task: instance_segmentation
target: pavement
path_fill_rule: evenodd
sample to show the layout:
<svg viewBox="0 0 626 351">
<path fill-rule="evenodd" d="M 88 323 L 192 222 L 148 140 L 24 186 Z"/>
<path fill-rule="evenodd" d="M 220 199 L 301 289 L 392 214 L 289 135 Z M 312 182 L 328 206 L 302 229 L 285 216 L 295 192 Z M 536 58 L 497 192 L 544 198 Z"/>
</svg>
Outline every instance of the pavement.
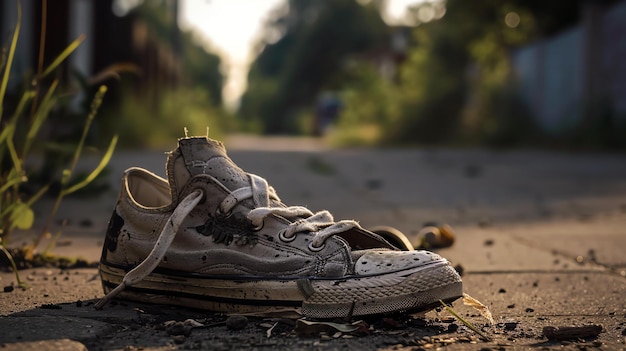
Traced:
<svg viewBox="0 0 626 351">
<path fill-rule="evenodd" d="M 271 138 L 233 136 L 225 139 L 230 157 L 246 171 L 266 177 L 286 204 L 304 205 L 313 210 L 329 209 L 337 219 L 357 219 L 365 227 L 388 224 L 402 230 L 411 240 L 418 241 L 418 232 L 425 224 L 450 224 L 456 236 L 452 246 L 435 250 L 463 271 L 464 291 L 487 306 L 493 317 L 493 325 L 475 309 L 457 300 L 452 309 L 489 339 L 483 338 L 444 309 L 402 319 L 400 324 L 386 320 L 387 326 L 373 325 L 368 336 L 330 331 L 304 337 L 293 332 L 293 321 L 252 319 L 239 331 L 225 325 L 225 317 L 200 311 L 119 301 L 98 312 L 92 304 L 103 296 L 96 268 L 66 269 L 46 267 L 20 271 L 29 288 L 16 288 L 13 274 L 3 270 L 0 274 L 0 285 L 6 289 L 0 296 L 0 350 L 89 350 L 264 349 L 287 348 L 299 350 L 319 349 L 402 350 L 427 349 L 474 350 L 534 349 L 541 350 L 626 350 L 626 154 L 549 152 L 540 150 L 430 149 L 330 149 L 316 139 Z M 99 258 L 104 232 L 114 203 L 122 170 L 132 166 L 143 167 L 163 176 L 166 149 L 153 151 L 116 151 L 108 172 L 112 190 L 96 198 L 65 199 L 57 217 L 67 219 L 60 235 L 50 252 L 63 256 L 80 257 L 93 262 Z M 185 321 L 203 326 L 185 329 L 190 333 L 172 333 L 171 325 Z M 35 231 L 14 236 L 13 246 L 31 240 Z M 552 327 L 561 328 L 564 340 L 548 339 Z M 37 209 L 38 218 L 43 218 L 52 204 L 43 202 Z"/>
</svg>

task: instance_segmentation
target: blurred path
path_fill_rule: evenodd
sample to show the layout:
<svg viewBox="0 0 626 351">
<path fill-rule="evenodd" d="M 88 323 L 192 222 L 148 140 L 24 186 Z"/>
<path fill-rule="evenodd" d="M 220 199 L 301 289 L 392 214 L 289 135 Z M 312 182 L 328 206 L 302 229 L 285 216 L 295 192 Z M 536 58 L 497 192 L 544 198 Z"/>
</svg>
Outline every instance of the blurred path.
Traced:
<svg viewBox="0 0 626 351">
<path fill-rule="evenodd" d="M 459 228 L 480 229 L 497 226 L 566 221 L 577 223 L 589 223 L 603 216 L 626 213 L 626 156 L 617 154 L 576 154 L 523 150 L 501 152 L 482 149 L 350 149 L 334 150 L 324 146 L 320 140 L 311 138 L 267 137 L 235 135 L 225 140 L 229 156 L 245 170 L 266 178 L 286 204 L 304 205 L 313 210 L 329 209 L 336 218 L 355 218 L 365 226 L 392 225 L 412 236 L 427 222 L 445 222 Z M 97 199 L 67 198 L 62 204 L 58 218 L 68 218 L 68 224 L 63 230 L 63 236 L 81 240 L 85 237 L 102 237 L 116 198 L 121 174 L 128 167 L 142 167 L 164 177 L 166 151 L 116 151 L 109 167 L 110 191 Z M 37 212 L 43 219 L 49 207 L 41 206 Z"/>
</svg>

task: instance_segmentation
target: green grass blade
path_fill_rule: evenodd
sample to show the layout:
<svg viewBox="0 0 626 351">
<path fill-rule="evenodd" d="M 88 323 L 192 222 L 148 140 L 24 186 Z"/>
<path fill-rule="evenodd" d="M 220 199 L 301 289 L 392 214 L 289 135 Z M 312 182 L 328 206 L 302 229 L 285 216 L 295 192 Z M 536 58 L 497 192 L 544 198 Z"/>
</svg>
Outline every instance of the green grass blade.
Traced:
<svg viewBox="0 0 626 351">
<path fill-rule="evenodd" d="M 96 93 L 92 101 L 91 107 L 91 111 L 87 117 L 86 121 L 81 137 L 77 146 L 74 152 L 70 167 L 64 170 L 62 175 L 61 184 L 64 188 L 69 182 L 71 175 L 74 170 L 84 146 L 85 141 L 92 122 L 95 117 L 105 95 L 107 90 L 106 86 L 102 85 Z"/>
<path fill-rule="evenodd" d="M 111 158 L 116 145 L 118 138 L 116 134 L 112 139 L 110 144 L 105 154 L 96 168 L 82 181 L 62 191 L 63 192 L 63 196 L 68 195 L 84 187 L 93 181 L 104 169 L 109 162 Z"/>
<path fill-rule="evenodd" d="M 3 184 L 0 188 L 0 194 L 4 193 L 6 191 L 15 185 L 16 185 L 24 181 L 25 181 L 25 177 L 19 176 L 13 176 L 6 180 L 5 184 Z"/>
<path fill-rule="evenodd" d="M 84 41 L 86 35 L 82 34 L 66 47 L 44 71 L 39 78 L 40 79 L 45 77 L 51 73 L 58 66 Z"/>
<path fill-rule="evenodd" d="M 26 91 L 22 96 L 19 103 L 13 116 L 6 125 L 0 134 L 0 162 L 2 162 L 2 158 L 5 153 L 5 147 L 9 148 L 9 152 L 12 152 L 12 159 L 15 165 L 16 161 L 15 155 L 16 156 L 13 140 L 14 135 L 18 119 L 25 107 L 27 103 L 34 95 L 34 91 Z"/>
<path fill-rule="evenodd" d="M 15 52 L 21 26 L 22 17 L 21 2 L 17 0 L 17 19 L 15 29 L 9 50 L 6 63 L 5 70 L 0 83 L 0 123 L 3 115 L 3 105 L 4 99 L 6 92 L 11 69 L 14 56 L 15 56 Z"/>
<path fill-rule="evenodd" d="M 26 105 L 30 99 L 31 99 L 35 96 L 35 92 L 33 91 L 26 91 L 22 96 L 13 115 L 11 119 L 11 123 L 16 123 L 17 120 L 22 113 Z"/>
<path fill-rule="evenodd" d="M 0 217 L 4 217 L 8 215 L 16 208 L 17 204 L 18 203 L 14 202 L 10 204 L 0 213 Z"/>
<path fill-rule="evenodd" d="M 26 202 L 27 205 L 30 206 L 34 203 L 49 190 L 50 186 L 50 184 L 48 184 L 43 187 Z"/>
<path fill-rule="evenodd" d="M 9 261 L 11 265 L 17 281 L 19 287 L 20 287 L 24 288 L 28 286 L 23 282 L 20 279 L 17 267 L 13 258 L 9 251 L 3 246 L 5 245 L 0 244 L 0 251 L 2 251 L 5 255 Z"/>
<path fill-rule="evenodd" d="M 6 127 L 0 133 L 0 144 L 1 144 L 6 140 L 12 139 L 14 131 L 15 131 L 15 124 L 11 123 L 10 123 L 6 125 Z"/>
<path fill-rule="evenodd" d="M 17 173 L 21 175 L 23 173 L 22 164 L 22 159 L 18 156 L 13 140 L 13 133 L 15 128 L 15 124 L 11 124 L 5 128 L 9 129 L 7 128 L 11 128 L 14 130 L 12 131 L 11 132 L 11 137 L 7 138 L 5 142 L 14 165 L 14 168 Z"/>
<path fill-rule="evenodd" d="M 440 302 L 445 309 L 461 322 L 467 327 L 476 333 L 485 340 L 488 341 L 492 341 L 491 337 L 488 336 L 483 333 L 479 330 L 473 325 L 460 316 L 449 306 L 444 302 L 441 299 Z"/>
<path fill-rule="evenodd" d="M 58 85 L 58 80 L 54 80 L 45 95 L 41 102 L 41 103 L 36 112 L 34 118 L 27 134 L 22 155 L 24 158 L 28 152 L 32 143 L 44 122 L 48 117 L 50 111 L 56 102 L 56 100 L 53 95 Z"/>
</svg>

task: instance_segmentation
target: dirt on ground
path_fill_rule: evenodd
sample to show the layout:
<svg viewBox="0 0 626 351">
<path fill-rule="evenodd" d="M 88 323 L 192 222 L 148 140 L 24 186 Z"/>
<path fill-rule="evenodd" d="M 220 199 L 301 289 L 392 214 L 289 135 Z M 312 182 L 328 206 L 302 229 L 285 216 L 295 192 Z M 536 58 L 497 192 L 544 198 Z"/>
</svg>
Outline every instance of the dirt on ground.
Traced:
<svg viewBox="0 0 626 351">
<path fill-rule="evenodd" d="M 513 151 L 424 149 L 352 150 L 329 150 L 310 140 L 300 143 L 285 138 L 274 140 L 239 138 L 228 153 L 243 169 L 266 178 L 287 205 L 303 204 L 314 210 L 329 209 L 337 219 L 355 218 L 364 226 L 391 225 L 403 231 L 414 242 L 419 242 L 423 226 L 449 224 L 454 230 L 455 240 L 449 247 L 433 248 L 463 273 L 464 291 L 484 304 L 492 315 L 493 323 L 477 309 L 458 300 L 451 306 L 456 315 L 444 307 L 422 314 L 402 313 L 391 315 L 318 322 L 278 317 L 268 318 L 224 315 L 203 311 L 117 300 L 98 311 L 92 307 L 103 295 L 97 268 L 103 234 L 114 203 L 122 169 L 137 165 L 164 175 L 164 152 L 127 152 L 116 155 L 111 166 L 111 191 L 96 199 L 68 199 L 58 215 L 67 219 L 59 244 L 51 252 L 61 257 L 82 257 L 77 261 L 44 261 L 19 272 L 27 287 L 17 287 L 14 275 L 6 270 L 0 273 L 0 344 L 3 350 L 189 350 L 267 350 L 272 349 L 317 350 L 499 350 L 520 349 L 543 350 L 626 350 L 626 240 L 626 155 L 591 153 L 576 154 L 522 150 Z M 17 247 L 33 238 L 23 234 L 15 243 Z M 46 203 L 37 210 L 46 214 Z"/>
</svg>

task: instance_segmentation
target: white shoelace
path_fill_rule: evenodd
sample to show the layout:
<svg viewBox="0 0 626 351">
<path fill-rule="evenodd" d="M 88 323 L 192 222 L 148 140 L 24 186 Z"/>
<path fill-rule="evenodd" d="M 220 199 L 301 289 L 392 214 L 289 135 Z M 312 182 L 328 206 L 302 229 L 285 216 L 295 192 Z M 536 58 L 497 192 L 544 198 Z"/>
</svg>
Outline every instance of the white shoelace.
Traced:
<svg viewBox="0 0 626 351">
<path fill-rule="evenodd" d="M 270 207 L 270 200 L 280 201 L 274 189 L 270 187 L 265 179 L 253 174 L 248 174 L 251 186 L 238 189 L 230 193 L 220 204 L 217 211 L 226 215 L 230 214 L 239 203 L 247 199 L 252 198 L 256 207 L 248 212 L 247 217 L 255 228 L 262 228 L 266 217 L 274 215 L 295 221 L 279 232 L 279 239 L 285 242 L 294 240 L 298 232 L 308 232 L 315 233 L 308 247 L 312 251 L 319 251 L 323 249 L 325 240 L 331 236 L 361 226 L 354 220 L 344 220 L 335 223 L 332 215 L 326 210 L 315 213 L 302 206 L 278 207 Z M 200 190 L 195 190 L 184 198 L 177 206 L 166 223 L 148 256 L 138 265 L 125 275 L 120 285 L 112 290 L 95 305 L 95 309 L 100 309 L 126 288 L 141 282 L 155 269 L 162 260 L 174 239 L 183 221 L 202 199 L 205 194 Z"/>
</svg>

